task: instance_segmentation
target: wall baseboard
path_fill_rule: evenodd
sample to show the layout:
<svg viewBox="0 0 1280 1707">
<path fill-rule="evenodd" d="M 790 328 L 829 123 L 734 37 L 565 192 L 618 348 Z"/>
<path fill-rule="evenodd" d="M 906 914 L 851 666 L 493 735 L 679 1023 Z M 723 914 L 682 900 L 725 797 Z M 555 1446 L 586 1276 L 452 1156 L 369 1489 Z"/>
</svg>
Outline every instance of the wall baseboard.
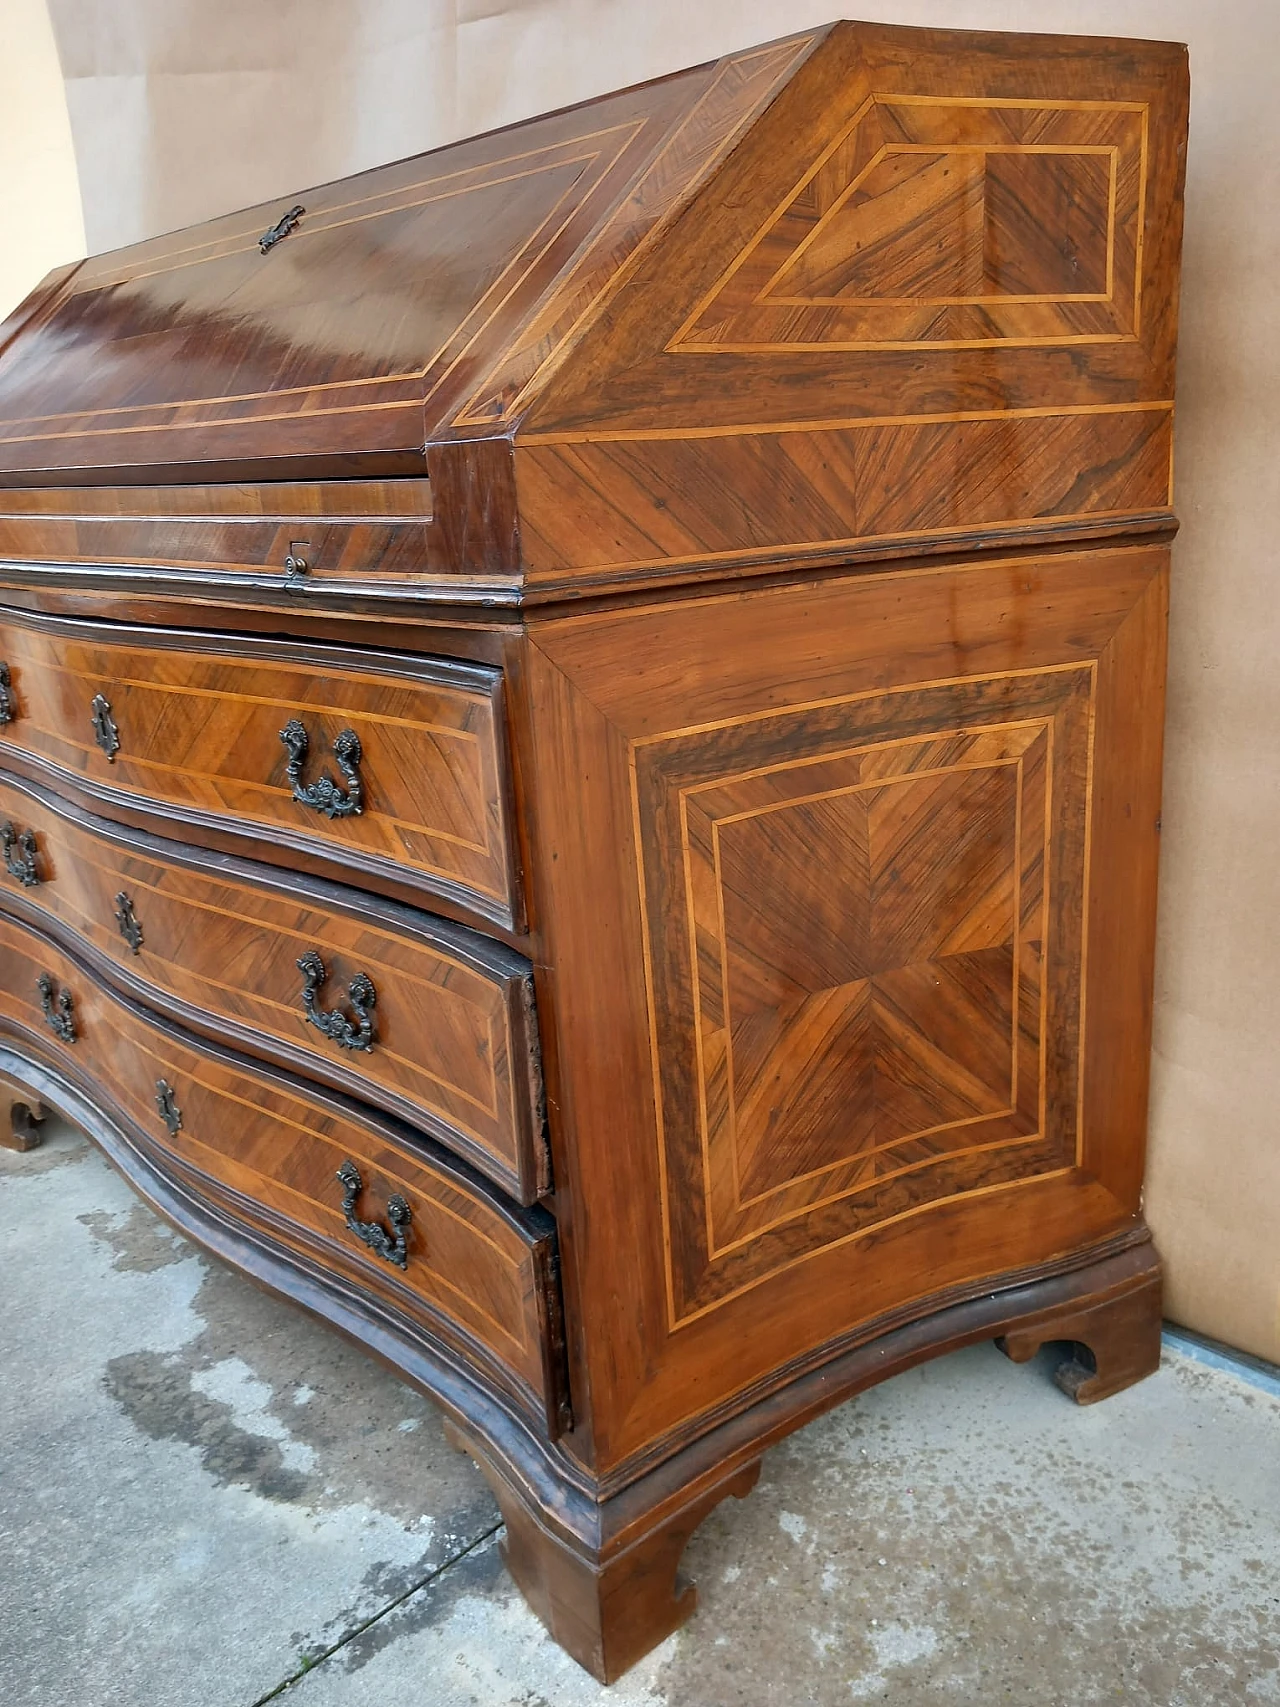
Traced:
<svg viewBox="0 0 1280 1707">
<path fill-rule="evenodd" d="M 1280 1399 L 1280 1367 L 1206 1336 L 1200 1335 L 1167 1322 L 1162 1333 L 1162 1345 L 1195 1361 L 1228 1373 L 1256 1388 Z"/>
</svg>

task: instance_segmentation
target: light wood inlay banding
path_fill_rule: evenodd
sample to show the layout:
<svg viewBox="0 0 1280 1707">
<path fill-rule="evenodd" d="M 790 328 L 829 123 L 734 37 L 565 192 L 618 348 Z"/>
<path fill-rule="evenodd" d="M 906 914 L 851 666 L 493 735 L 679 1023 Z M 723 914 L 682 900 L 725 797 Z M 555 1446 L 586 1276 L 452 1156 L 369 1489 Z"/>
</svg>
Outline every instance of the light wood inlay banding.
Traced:
<svg viewBox="0 0 1280 1707">
<path fill-rule="evenodd" d="M 43 790 L 0 775 L 0 817 L 18 820 L 36 836 L 44 882 L 21 895 L 0 878 L 0 908 L 17 904 L 55 920 L 98 953 L 127 987 L 149 1000 L 175 1003 L 179 1020 L 252 1052 L 273 1048 L 288 1064 L 422 1124 L 524 1203 L 535 1201 L 549 1185 L 530 966 L 519 957 L 476 935 L 367 898 L 353 908 L 349 892 L 221 858 L 212 859 L 77 812 Z M 369 1052 L 340 1050 L 306 1021 L 298 957 L 313 949 L 321 954 L 328 972 L 323 1004 L 342 1006 L 350 979 L 363 972 L 376 986 L 375 1045 Z M 143 930 L 142 947 L 134 953 L 116 924 L 116 896 L 124 891 Z"/>
<path fill-rule="evenodd" d="M 361 858 L 404 869 L 423 886 L 505 924 L 519 918 L 503 740 L 500 675 L 484 668 L 365 652 L 299 648 L 277 643 L 237 642 L 134 629 L 126 640 L 94 624 L 47 625 L 11 616 L 0 623 L 0 649 L 23 696 L 24 714 L 8 731 L 5 746 L 17 762 L 29 754 L 49 779 L 83 779 L 104 808 L 140 806 L 177 821 L 240 837 L 258 856 L 283 863 L 290 848 L 305 852 L 348 881 L 361 869 Z M 294 800 L 285 772 L 288 758 L 279 733 L 292 718 L 301 721 L 308 735 L 307 781 L 327 772 L 341 781 L 331 747 L 344 728 L 353 729 L 361 743 L 362 812 L 331 820 Z M 120 748 L 109 764 L 94 743 L 87 708 L 100 690 L 107 693 L 120 734 Z"/>
<path fill-rule="evenodd" d="M 549 1223 L 542 1215 L 526 1221 L 411 1145 L 321 1099 L 240 1067 L 165 1031 L 94 984 L 77 961 L 0 915 L 0 1019 L 38 1038 L 44 1029 L 34 987 L 41 969 L 73 993 L 77 1032 L 74 1043 L 51 1043 L 72 1069 L 85 1070 L 153 1145 L 171 1154 L 222 1197 L 234 1214 L 289 1229 L 303 1252 L 323 1251 L 323 1260 L 359 1289 L 414 1314 L 431 1331 L 453 1340 L 494 1371 L 521 1405 L 547 1426 L 557 1383 L 546 1326 L 559 1301 L 545 1296 Z M 356 1241 L 344 1224 L 337 1167 L 350 1157 L 363 1175 L 370 1214 L 399 1189 L 411 1206 L 408 1264 L 402 1276 Z M 154 1106 L 158 1077 L 170 1084 L 182 1118 L 177 1131 L 167 1132 Z"/>
<path fill-rule="evenodd" d="M 1093 671 L 1090 665 L 1043 675 L 938 684 L 645 743 L 635 754 L 656 1021 L 654 1048 L 662 1098 L 670 1279 L 676 1323 L 814 1251 L 951 1196 L 1060 1170 L 1076 1156 L 1087 774 Z M 697 1067 L 691 1081 L 673 1026 L 691 1030 Z M 775 748 L 789 757 L 760 763 Z"/>
</svg>

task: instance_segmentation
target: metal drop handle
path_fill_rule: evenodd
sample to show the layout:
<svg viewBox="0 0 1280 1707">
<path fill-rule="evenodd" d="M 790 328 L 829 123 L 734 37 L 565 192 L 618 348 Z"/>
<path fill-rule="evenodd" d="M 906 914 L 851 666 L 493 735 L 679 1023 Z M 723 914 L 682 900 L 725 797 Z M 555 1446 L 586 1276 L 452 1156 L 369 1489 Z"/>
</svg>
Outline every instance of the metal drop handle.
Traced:
<svg viewBox="0 0 1280 1707">
<path fill-rule="evenodd" d="M 388 1198 L 386 1212 L 392 1231 L 388 1231 L 377 1221 L 361 1221 L 356 1217 L 355 1208 L 363 1187 L 363 1180 L 355 1164 L 347 1158 L 341 1165 L 336 1176 L 344 1191 L 343 1212 L 348 1229 L 381 1258 L 402 1269 L 407 1268 L 407 1231 L 412 1219 L 410 1206 L 403 1196 L 397 1193 Z"/>
<path fill-rule="evenodd" d="M 73 997 L 65 986 L 55 994 L 53 978 L 46 972 L 40 972 L 36 982 L 46 1023 L 60 1040 L 67 1043 L 74 1043 L 78 1036 L 75 1022 Z"/>
<path fill-rule="evenodd" d="M 345 1049 L 371 1051 L 374 1039 L 373 1012 L 377 1000 L 375 987 L 367 974 L 360 972 L 353 976 L 348 986 L 348 1000 L 355 1016 L 354 1020 L 339 1010 L 324 1010 L 319 1006 L 318 992 L 327 980 L 328 972 L 321 956 L 316 950 L 308 950 L 295 962 L 304 979 L 301 1000 L 306 1021 L 321 1031 L 324 1036 Z"/>
<path fill-rule="evenodd" d="M 332 819 L 361 813 L 363 792 L 359 769 L 363 751 L 358 736 L 350 728 L 342 730 L 333 742 L 332 750 L 345 783 L 345 789 L 326 774 L 312 784 L 303 785 L 302 775 L 309 747 L 309 738 L 303 723 L 292 718 L 278 734 L 289 755 L 285 773 L 295 801 Z"/>
<path fill-rule="evenodd" d="M 41 883 L 37 860 L 37 847 L 34 833 L 30 829 L 19 832 L 11 822 L 6 821 L 0 828 L 0 845 L 5 870 L 24 887 L 33 887 Z"/>
</svg>

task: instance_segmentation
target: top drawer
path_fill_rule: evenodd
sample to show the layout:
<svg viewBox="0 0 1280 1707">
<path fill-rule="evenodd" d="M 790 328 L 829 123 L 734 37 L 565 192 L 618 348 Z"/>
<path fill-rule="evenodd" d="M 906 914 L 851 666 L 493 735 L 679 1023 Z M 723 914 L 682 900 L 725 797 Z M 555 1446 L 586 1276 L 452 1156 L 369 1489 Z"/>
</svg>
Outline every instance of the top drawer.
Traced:
<svg viewBox="0 0 1280 1707">
<path fill-rule="evenodd" d="M 122 810 L 171 836 L 252 852 L 259 859 L 375 887 L 516 930 L 523 924 L 513 853 L 499 670 L 457 661 L 367 650 L 112 625 L 7 612 L 0 614 L 0 750 L 38 772 L 74 779 L 80 791 L 109 812 Z"/>
</svg>

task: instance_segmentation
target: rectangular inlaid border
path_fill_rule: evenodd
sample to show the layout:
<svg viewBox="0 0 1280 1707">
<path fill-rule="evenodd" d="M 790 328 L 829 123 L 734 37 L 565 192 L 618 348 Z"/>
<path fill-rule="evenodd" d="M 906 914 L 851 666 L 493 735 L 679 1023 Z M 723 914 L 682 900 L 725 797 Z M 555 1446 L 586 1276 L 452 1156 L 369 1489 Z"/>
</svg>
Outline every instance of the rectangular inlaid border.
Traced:
<svg viewBox="0 0 1280 1707">
<path fill-rule="evenodd" d="M 1097 672 L 1097 659 L 1055 665 L 934 679 L 775 708 L 641 737 L 628 743 L 641 934 L 654 1097 L 668 1319 L 671 1332 L 703 1316 L 798 1264 L 961 1196 L 973 1197 L 1068 1173 L 1079 1166 L 1083 1139 L 1081 1094 L 1085 1059 L 1085 998 Z M 1075 676 L 1085 689 L 1080 862 L 1078 976 L 1074 979 L 1076 1006 L 1071 1042 L 1075 1059 L 1069 1127 L 1073 1138 L 1069 1160 L 1045 1154 L 1046 1166 L 1028 1175 L 993 1181 L 918 1203 L 794 1253 L 708 1299 L 697 1296 L 681 1304 L 674 1257 L 672 1181 L 668 1158 L 662 1055 L 659 1039 L 656 966 L 662 961 L 662 948 L 653 940 L 644 853 L 646 843 L 638 762 L 645 751 L 697 734 L 727 731 L 815 711 L 830 711 L 877 699 L 890 700 L 949 687 L 979 689 L 1002 682 L 1030 682 Z M 1042 981 L 1041 1048 L 1047 1047 L 1049 1029 L 1043 1018 L 1049 979 Z M 1045 849 L 1045 894 L 1052 893 L 1052 851 Z M 1046 1117 L 1047 1076 L 1042 1069 L 1041 1143 Z M 1052 789 L 1046 791 L 1046 814 L 1053 814 L 1056 804 Z M 1036 1139 L 1019 1138 L 1012 1144 L 1023 1149 Z M 703 1225 L 708 1204 L 703 1196 Z M 1008 1140 L 995 1148 L 1011 1147 Z"/>
</svg>

